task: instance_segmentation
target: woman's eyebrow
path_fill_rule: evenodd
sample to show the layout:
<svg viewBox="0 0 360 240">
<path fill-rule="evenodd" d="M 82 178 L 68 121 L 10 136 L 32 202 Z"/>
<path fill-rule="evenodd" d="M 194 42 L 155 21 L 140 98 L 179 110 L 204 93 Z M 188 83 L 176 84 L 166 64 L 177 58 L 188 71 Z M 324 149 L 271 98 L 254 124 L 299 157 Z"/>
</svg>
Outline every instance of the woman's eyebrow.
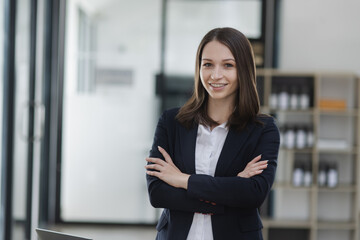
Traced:
<svg viewBox="0 0 360 240">
<path fill-rule="evenodd" d="M 221 61 L 234 61 L 235 63 L 235 59 L 231 58 L 227 58 L 229 59 L 224 59 Z M 207 58 L 203 58 L 200 60 L 205 61 L 212 61 L 212 59 Z"/>
<path fill-rule="evenodd" d="M 223 61 L 234 61 L 235 63 L 235 59 L 231 58 L 227 58 L 229 59 L 223 59 Z"/>
</svg>

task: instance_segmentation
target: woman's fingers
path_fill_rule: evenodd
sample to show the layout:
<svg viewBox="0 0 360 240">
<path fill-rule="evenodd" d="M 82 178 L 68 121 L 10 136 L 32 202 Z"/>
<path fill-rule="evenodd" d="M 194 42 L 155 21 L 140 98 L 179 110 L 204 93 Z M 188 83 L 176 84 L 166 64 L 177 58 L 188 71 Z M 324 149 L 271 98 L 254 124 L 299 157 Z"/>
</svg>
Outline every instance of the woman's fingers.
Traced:
<svg viewBox="0 0 360 240">
<path fill-rule="evenodd" d="M 147 174 L 151 176 L 154 176 L 159 178 L 160 176 L 160 172 L 154 171 L 146 171 L 146 175 Z"/>
<path fill-rule="evenodd" d="M 151 165 L 146 165 L 145 167 L 148 171 L 150 169 L 160 171 L 162 170 L 163 166 L 162 166 L 158 164 L 149 164 Z"/>
<path fill-rule="evenodd" d="M 258 167 L 256 166 L 266 165 L 268 162 L 268 160 L 261 160 L 263 161 L 254 162 L 256 163 L 253 162 L 249 162 L 247 165 L 247 167 Z"/>
<path fill-rule="evenodd" d="M 174 165 L 172 160 L 170 156 L 162 147 L 158 146 L 158 149 L 160 152 L 164 157 L 165 161 L 172 165 Z"/>
<path fill-rule="evenodd" d="M 259 170 L 262 169 L 266 169 L 268 165 L 267 162 L 268 161 L 262 161 L 264 162 L 260 162 L 251 166 L 249 166 L 249 169 Z"/>
<path fill-rule="evenodd" d="M 264 169 L 267 168 L 267 164 L 268 165 L 266 161 L 264 164 L 260 164 L 259 167 L 260 169 Z"/>
<path fill-rule="evenodd" d="M 161 159 L 157 158 L 146 158 L 145 160 L 149 163 L 151 163 L 158 164 L 163 166 L 163 165 L 167 163 Z"/>
<path fill-rule="evenodd" d="M 253 163 L 253 167 L 267 166 L 268 164 L 268 160 L 264 160 L 266 161 L 261 161 L 254 164 Z"/>
<path fill-rule="evenodd" d="M 261 159 L 261 155 L 259 155 L 247 164 L 246 168 L 241 172 L 238 175 L 238 176 L 248 178 L 261 174 L 267 167 L 268 165 L 268 160 L 258 161 Z"/>
<path fill-rule="evenodd" d="M 262 164 L 264 165 L 259 165 L 250 169 L 249 170 L 250 175 L 253 176 L 259 174 L 263 172 L 263 170 L 267 168 L 268 164 Z"/>
<path fill-rule="evenodd" d="M 258 155 L 258 156 L 254 158 L 254 159 L 249 162 L 250 163 L 255 163 L 261 159 L 261 155 Z"/>
</svg>

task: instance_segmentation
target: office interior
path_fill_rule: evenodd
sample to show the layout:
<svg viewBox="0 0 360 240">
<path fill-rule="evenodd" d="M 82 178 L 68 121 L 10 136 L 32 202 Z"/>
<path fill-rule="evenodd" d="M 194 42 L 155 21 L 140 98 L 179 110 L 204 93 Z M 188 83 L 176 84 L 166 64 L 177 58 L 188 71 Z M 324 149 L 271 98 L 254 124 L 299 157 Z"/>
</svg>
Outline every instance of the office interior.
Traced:
<svg viewBox="0 0 360 240">
<path fill-rule="evenodd" d="M 360 239 L 359 232 L 360 99 L 360 43 L 359 16 L 360 1 L 356 0 L 223 0 L 0 0 L 0 130 L 1 136 L 0 195 L 0 240 L 38 239 L 34 230 L 38 227 L 104 240 L 123 239 L 155 239 L 156 231 L 155 226 L 161 210 L 153 208 L 149 203 L 144 168 L 158 118 L 163 110 L 183 104 L 191 93 L 193 80 L 196 49 L 203 35 L 212 28 L 228 26 L 239 29 L 249 38 L 253 46 L 257 63 L 258 85 L 262 111 L 275 116 L 282 134 L 282 143 L 276 182 L 262 209 L 264 239 L 275 240 L 289 239 L 334 240 Z M 308 104 L 302 109 L 300 102 L 292 109 L 291 101 L 293 86 L 306 91 Z M 296 141 L 299 130 L 311 143 L 300 144 Z M 293 134 L 294 143 L 287 143 Z M 303 92 L 297 90 L 297 100 Z"/>
</svg>

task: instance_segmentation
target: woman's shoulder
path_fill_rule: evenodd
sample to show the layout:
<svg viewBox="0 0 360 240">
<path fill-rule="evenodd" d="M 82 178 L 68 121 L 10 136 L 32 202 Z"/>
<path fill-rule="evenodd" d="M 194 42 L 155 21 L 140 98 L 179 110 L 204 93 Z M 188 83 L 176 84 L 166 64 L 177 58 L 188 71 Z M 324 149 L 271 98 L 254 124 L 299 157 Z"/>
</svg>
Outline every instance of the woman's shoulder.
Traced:
<svg viewBox="0 0 360 240">
<path fill-rule="evenodd" d="M 178 113 L 180 108 L 172 108 L 170 109 L 164 110 L 160 117 L 160 119 L 159 121 L 167 124 L 168 125 L 173 125 L 176 121 L 176 117 Z"/>
<path fill-rule="evenodd" d="M 175 119 L 175 118 L 178 113 L 180 108 L 178 107 L 174 108 L 172 108 L 168 109 L 163 112 L 162 116 L 166 117 L 167 119 L 171 119 L 171 120 Z"/>
<path fill-rule="evenodd" d="M 266 121 L 273 121 L 274 119 L 274 117 L 270 115 L 262 113 L 259 113 L 256 117 L 257 120 Z"/>
<path fill-rule="evenodd" d="M 273 116 L 266 114 L 260 113 L 262 114 L 258 114 L 256 118 L 256 122 L 259 122 L 260 124 L 265 126 L 270 125 L 276 125 L 276 120 Z"/>
</svg>

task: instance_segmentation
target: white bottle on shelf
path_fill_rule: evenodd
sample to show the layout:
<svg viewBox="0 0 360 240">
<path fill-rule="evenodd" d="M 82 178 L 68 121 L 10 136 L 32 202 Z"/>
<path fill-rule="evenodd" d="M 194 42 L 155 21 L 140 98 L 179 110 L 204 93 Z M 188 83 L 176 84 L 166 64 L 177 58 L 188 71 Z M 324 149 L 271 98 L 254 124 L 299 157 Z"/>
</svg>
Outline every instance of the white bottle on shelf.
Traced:
<svg viewBox="0 0 360 240">
<path fill-rule="evenodd" d="M 290 101 L 290 109 L 294 110 L 298 109 L 299 105 L 298 103 L 299 99 L 298 92 L 297 93 L 297 88 L 296 86 L 292 86 L 291 88 Z"/>
<path fill-rule="evenodd" d="M 303 185 L 304 177 L 304 168 L 297 162 L 295 162 L 295 165 L 293 173 L 293 182 L 292 180 L 293 186 L 298 187 Z"/>
<path fill-rule="evenodd" d="M 307 86 L 302 86 L 302 88 L 299 101 L 300 109 L 305 110 L 309 108 L 310 106 L 310 99 L 309 90 Z"/>
<path fill-rule="evenodd" d="M 305 166 L 304 171 L 304 182 L 303 180 L 304 186 L 310 187 L 308 186 L 311 186 L 312 182 L 312 177 L 311 168 L 309 163 L 308 162 Z"/>
<path fill-rule="evenodd" d="M 281 90 L 278 95 L 278 106 L 280 110 L 287 110 L 289 105 L 289 93 L 287 92 L 287 88 L 284 84 L 281 88 Z"/>
<path fill-rule="evenodd" d="M 329 167 L 327 174 L 327 184 L 329 188 L 333 188 L 337 186 L 338 184 L 338 171 L 337 166 L 334 162 L 333 164 L 330 164 Z"/>
<path fill-rule="evenodd" d="M 307 144 L 305 143 L 307 143 L 306 139 L 307 140 L 305 129 L 303 127 L 299 126 L 296 131 L 296 148 L 301 149 L 305 148 Z"/>
</svg>

